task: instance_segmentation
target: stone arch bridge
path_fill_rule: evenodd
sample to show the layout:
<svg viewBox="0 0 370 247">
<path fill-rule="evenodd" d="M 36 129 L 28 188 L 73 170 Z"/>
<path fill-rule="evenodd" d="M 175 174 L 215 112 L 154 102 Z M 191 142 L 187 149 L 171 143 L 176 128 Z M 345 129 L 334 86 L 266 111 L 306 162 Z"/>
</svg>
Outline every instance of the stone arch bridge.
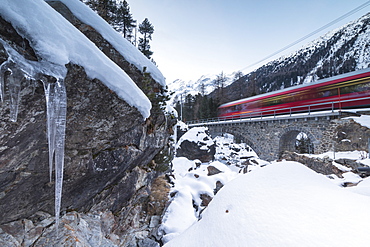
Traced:
<svg viewBox="0 0 370 247">
<path fill-rule="evenodd" d="M 322 113 L 306 115 L 266 117 L 262 118 L 240 119 L 236 120 L 218 121 L 198 123 L 190 123 L 188 127 L 207 126 L 212 137 L 226 133 L 232 134 L 238 142 L 242 142 L 248 144 L 257 154 L 262 159 L 271 161 L 279 158 L 284 151 L 295 151 L 295 142 L 298 134 L 302 132 L 308 136 L 313 146 L 313 153 L 319 154 L 329 151 L 334 151 L 334 142 L 337 135 L 335 129 L 351 120 L 342 118 L 349 116 L 349 113 L 339 112 L 331 112 L 327 113 Z"/>
</svg>

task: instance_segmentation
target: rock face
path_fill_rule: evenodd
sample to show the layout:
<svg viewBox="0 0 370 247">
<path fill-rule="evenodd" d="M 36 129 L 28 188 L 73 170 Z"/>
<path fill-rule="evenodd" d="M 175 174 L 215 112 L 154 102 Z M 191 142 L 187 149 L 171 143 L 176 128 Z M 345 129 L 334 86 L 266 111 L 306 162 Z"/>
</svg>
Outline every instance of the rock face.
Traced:
<svg viewBox="0 0 370 247">
<path fill-rule="evenodd" d="M 154 105 L 151 118 L 144 121 L 139 111 L 125 102 L 98 80 L 88 78 L 83 68 L 73 64 L 67 64 L 68 71 L 65 81 L 68 99 L 65 147 L 65 163 L 62 202 L 62 215 L 60 235 L 56 238 L 53 221 L 54 209 L 54 183 L 49 181 L 48 148 L 46 132 L 46 105 L 43 84 L 37 81 L 31 86 L 25 84 L 21 86 L 18 121 L 14 123 L 9 120 L 9 107 L 7 99 L 0 109 L 0 243 L 4 246 L 18 246 L 22 245 L 47 246 L 63 245 L 72 239 L 76 241 L 87 239 L 85 246 L 136 246 L 136 242 L 145 243 L 152 243 L 148 238 L 155 225 L 149 228 L 152 217 L 160 215 L 163 210 L 166 190 L 160 196 L 151 194 L 152 184 L 160 174 L 158 164 L 151 162 L 167 145 L 173 123 L 166 119 L 165 115 Z M 28 41 L 24 39 L 5 21 L 0 16 L 0 38 L 22 53 L 27 60 L 38 60 Z M 127 62 L 115 51 L 113 58 L 131 77 L 140 86 L 151 85 L 146 93 L 162 90 L 156 82 Z M 0 44 L 0 64 L 7 59 L 7 52 Z M 97 45 L 108 44 L 93 30 L 89 30 L 100 39 L 94 40 Z M 148 205 L 157 201 L 161 202 L 156 210 L 148 210 Z M 85 232 L 77 234 L 84 226 L 87 231 L 95 231 L 93 239 Z M 16 229 L 28 229 L 28 234 Z"/>
<path fill-rule="evenodd" d="M 368 151 L 368 144 L 370 137 L 370 129 L 359 124 L 352 120 L 351 121 L 342 125 L 338 126 L 336 130 L 335 149 L 337 151 L 357 150 Z M 368 115 L 370 112 L 364 112 Z"/>
<path fill-rule="evenodd" d="M 340 177 L 342 176 L 343 172 L 331 163 L 334 161 L 328 157 L 323 159 L 319 158 L 313 158 L 302 155 L 297 154 L 297 153 L 285 151 L 282 156 L 282 159 L 294 161 L 296 161 L 305 165 L 311 169 L 319 173 L 326 175 L 334 174 Z"/>
</svg>

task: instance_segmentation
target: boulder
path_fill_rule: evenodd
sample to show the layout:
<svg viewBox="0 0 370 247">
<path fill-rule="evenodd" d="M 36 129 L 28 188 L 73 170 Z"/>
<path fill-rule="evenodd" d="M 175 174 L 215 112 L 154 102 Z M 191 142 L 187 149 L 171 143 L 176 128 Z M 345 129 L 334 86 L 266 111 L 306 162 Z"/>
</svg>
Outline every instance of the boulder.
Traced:
<svg viewBox="0 0 370 247">
<path fill-rule="evenodd" d="M 368 142 L 370 138 L 370 129 L 366 127 L 362 126 L 358 123 L 352 120 L 340 125 L 335 129 L 336 134 L 335 143 L 335 151 L 344 151 L 355 150 L 368 151 Z"/>
<path fill-rule="evenodd" d="M 207 176 L 210 176 L 218 174 L 222 172 L 223 171 L 221 171 L 215 167 L 213 166 L 207 166 L 207 170 L 208 172 Z"/>
<path fill-rule="evenodd" d="M 293 152 L 286 151 L 283 153 L 281 158 L 287 160 L 292 161 L 296 161 L 302 164 L 315 171 L 324 175 L 329 175 L 334 174 L 338 176 L 338 177 L 342 177 L 343 171 L 342 171 L 338 168 L 332 164 L 333 160 L 327 157 L 321 158 L 313 158 L 298 154 Z"/>
<path fill-rule="evenodd" d="M 15 123 L 10 120 L 8 95 L 0 109 L 0 243 L 14 243 L 15 247 L 22 243 L 38 246 L 48 243 L 63 245 L 72 232 L 73 238 L 80 239 L 84 246 L 114 246 L 122 245 L 126 239 L 135 239 L 135 232 L 150 225 L 150 217 L 161 214 L 160 209 L 151 211 L 151 215 L 146 211 L 151 198 L 152 183 L 161 173 L 156 166 L 150 165 L 160 151 L 166 148 L 174 120 L 167 118 L 154 103 L 151 117 L 145 121 L 139 111 L 125 102 L 98 80 L 89 78 L 83 67 L 71 63 L 66 65 L 67 73 L 64 79 L 67 97 L 67 108 L 65 142 L 64 175 L 61 210 L 62 214 L 59 239 L 56 235 L 53 218 L 55 213 L 54 206 L 54 182 L 49 180 L 48 142 L 46 120 L 47 116 L 44 86 L 40 81 L 23 82 L 21 86 L 18 119 Z M 25 39 L 7 22 L 0 17 L 0 38 L 29 60 L 37 61 L 38 58 L 29 41 Z M 148 93 L 162 90 L 161 86 L 146 74 L 127 62 L 117 51 L 111 57 Z M 95 33 L 96 44 L 109 44 L 94 30 L 89 30 L 90 34 Z M 7 53 L 0 41 L 0 64 L 7 60 Z M 90 244 L 89 238 L 95 239 L 99 244 Z M 15 229 L 28 229 L 27 233 Z M 144 231 L 147 239 L 150 231 Z M 162 195 L 160 202 L 164 204 Z"/>
<path fill-rule="evenodd" d="M 214 159 L 214 156 L 216 152 L 216 146 L 214 145 L 208 146 L 203 143 L 195 142 L 187 140 L 184 140 L 181 144 L 176 153 L 177 157 L 185 157 L 189 159 L 190 160 L 194 160 L 198 159 L 202 162 L 208 162 Z"/>
</svg>

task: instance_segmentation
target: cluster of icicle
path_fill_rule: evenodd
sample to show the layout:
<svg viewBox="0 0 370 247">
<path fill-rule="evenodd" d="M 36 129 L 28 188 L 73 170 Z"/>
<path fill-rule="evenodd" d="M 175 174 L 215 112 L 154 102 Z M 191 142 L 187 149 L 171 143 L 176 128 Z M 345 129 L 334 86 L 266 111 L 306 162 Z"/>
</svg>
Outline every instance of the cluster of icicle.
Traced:
<svg viewBox="0 0 370 247">
<path fill-rule="evenodd" d="M 66 71 L 66 67 L 43 62 L 36 62 L 26 60 L 7 44 L 0 39 L 9 56 L 7 61 L 0 65 L 0 95 L 3 108 L 4 107 L 6 92 L 7 91 L 9 95 L 10 120 L 16 122 L 17 118 L 22 86 L 30 86 L 34 88 L 37 81 L 41 81 L 44 86 L 46 100 L 47 118 L 47 130 L 49 150 L 49 167 L 50 183 L 52 179 L 53 163 L 55 167 L 55 210 L 56 228 L 58 232 L 61 202 L 63 179 L 64 157 L 65 132 L 66 122 L 67 97 L 64 82 Z"/>
</svg>

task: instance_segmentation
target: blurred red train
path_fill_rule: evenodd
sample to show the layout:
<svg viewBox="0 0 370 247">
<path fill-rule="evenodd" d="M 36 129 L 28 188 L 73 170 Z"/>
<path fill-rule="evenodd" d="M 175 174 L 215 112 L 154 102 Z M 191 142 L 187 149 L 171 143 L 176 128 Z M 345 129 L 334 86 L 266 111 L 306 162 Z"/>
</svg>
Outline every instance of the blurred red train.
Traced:
<svg viewBox="0 0 370 247">
<path fill-rule="evenodd" d="M 366 69 L 344 74 L 321 80 L 308 84 L 304 84 L 239 100 L 223 104 L 218 109 L 218 117 L 226 119 L 259 116 L 263 116 L 294 113 L 299 112 L 327 110 L 362 107 L 370 106 L 370 69 Z"/>
</svg>

